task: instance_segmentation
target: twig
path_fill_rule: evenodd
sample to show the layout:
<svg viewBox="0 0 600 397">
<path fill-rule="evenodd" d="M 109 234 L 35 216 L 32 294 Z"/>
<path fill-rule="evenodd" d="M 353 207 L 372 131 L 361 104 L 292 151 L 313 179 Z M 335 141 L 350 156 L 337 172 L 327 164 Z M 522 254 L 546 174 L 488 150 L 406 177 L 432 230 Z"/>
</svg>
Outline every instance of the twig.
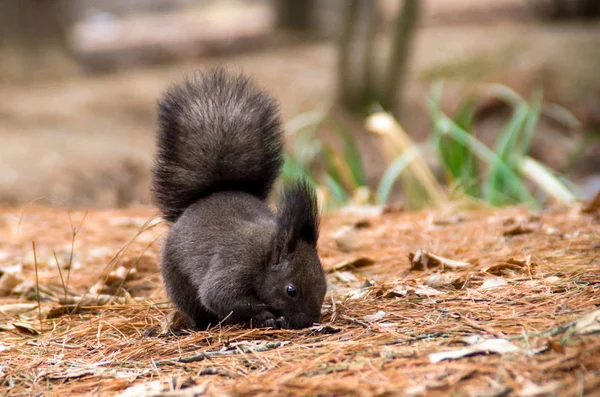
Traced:
<svg viewBox="0 0 600 397">
<path fill-rule="evenodd" d="M 570 322 L 572 323 L 565 324 L 547 331 L 543 331 L 523 334 L 522 335 L 518 335 L 506 337 L 507 340 L 518 340 L 526 338 L 547 336 L 550 337 L 558 335 L 563 333 L 570 329 L 574 324 L 576 322 Z"/>
<path fill-rule="evenodd" d="M 505 334 L 490 327 L 483 325 L 480 324 L 475 321 L 468 318 L 458 313 L 454 314 L 460 318 L 463 322 L 472 327 L 486 332 L 498 338 L 505 338 L 506 336 Z"/>
<path fill-rule="evenodd" d="M 65 292 L 65 301 L 66 299 L 67 291 L 69 284 L 72 265 L 74 253 L 74 249 L 75 239 L 78 233 L 81 229 L 86 218 L 88 214 L 87 208 L 80 223 L 78 228 L 74 227 L 70 211 L 68 215 L 72 232 L 71 245 L 70 255 L 67 270 L 67 276 Z"/>
<path fill-rule="evenodd" d="M 244 347 L 235 350 L 215 351 L 203 352 L 193 355 L 170 359 L 154 361 L 154 365 L 160 365 L 174 363 L 188 363 L 200 361 L 214 357 L 236 355 L 244 353 L 257 353 L 275 349 L 283 345 L 285 342 L 270 342 L 264 345 L 258 346 L 254 348 Z"/>
<path fill-rule="evenodd" d="M 37 257 L 36 252 L 35 241 L 32 241 L 32 245 L 34 258 L 34 263 L 36 282 L 36 295 L 38 306 L 38 316 L 40 328 L 40 331 L 42 328 L 42 322 L 41 307 L 40 292 L 39 283 L 38 270 Z"/>
<path fill-rule="evenodd" d="M 64 298 L 66 302 L 67 298 L 67 289 L 60 266 L 56 253 L 56 250 L 53 250 L 53 254 L 55 261 L 59 274 L 61 280 L 61 284 L 63 288 L 64 294 Z"/>
<path fill-rule="evenodd" d="M 372 325 L 370 324 L 357 319 L 346 315 L 341 315 L 340 317 L 345 320 L 347 320 L 360 325 L 368 329 L 372 328 Z"/>
</svg>

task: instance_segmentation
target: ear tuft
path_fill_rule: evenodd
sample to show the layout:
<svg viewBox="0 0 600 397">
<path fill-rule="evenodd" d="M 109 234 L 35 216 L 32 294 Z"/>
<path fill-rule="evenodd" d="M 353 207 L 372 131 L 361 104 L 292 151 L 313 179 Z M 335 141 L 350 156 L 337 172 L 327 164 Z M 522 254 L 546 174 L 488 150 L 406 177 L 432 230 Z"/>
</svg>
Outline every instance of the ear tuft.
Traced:
<svg viewBox="0 0 600 397">
<path fill-rule="evenodd" d="M 280 230 L 286 239 L 286 247 L 288 252 L 292 252 L 299 241 L 303 241 L 316 247 L 319 233 L 319 213 L 315 189 L 307 181 L 303 179 L 285 186 L 279 200 L 277 215 Z"/>
</svg>

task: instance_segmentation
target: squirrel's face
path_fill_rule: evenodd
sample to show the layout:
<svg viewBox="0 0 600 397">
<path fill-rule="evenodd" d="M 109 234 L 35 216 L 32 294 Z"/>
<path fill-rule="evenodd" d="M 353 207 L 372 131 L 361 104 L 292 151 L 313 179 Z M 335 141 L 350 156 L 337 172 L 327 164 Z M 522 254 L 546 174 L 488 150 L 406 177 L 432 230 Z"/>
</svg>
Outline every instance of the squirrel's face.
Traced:
<svg viewBox="0 0 600 397">
<path fill-rule="evenodd" d="M 308 327 L 321 321 L 321 309 L 326 291 L 326 281 L 316 249 L 312 245 L 302 242 L 296 248 L 293 252 L 286 254 L 279 258 L 278 262 L 272 265 L 263 284 L 265 287 L 260 298 L 276 316 L 283 316 L 288 322 L 288 327 L 298 329 Z"/>
</svg>

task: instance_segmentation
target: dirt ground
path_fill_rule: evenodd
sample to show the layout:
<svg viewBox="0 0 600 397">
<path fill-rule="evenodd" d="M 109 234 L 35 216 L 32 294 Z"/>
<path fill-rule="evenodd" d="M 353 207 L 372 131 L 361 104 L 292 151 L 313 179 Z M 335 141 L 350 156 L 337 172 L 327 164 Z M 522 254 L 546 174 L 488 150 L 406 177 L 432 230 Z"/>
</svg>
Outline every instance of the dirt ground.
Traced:
<svg viewBox="0 0 600 397">
<path fill-rule="evenodd" d="M 167 226 L 154 220 L 154 209 L 68 211 L 36 206 L 0 209 L 0 394 L 8 396 L 110 395 L 133 396 L 286 396 L 325 395 L 390 396 L 394 395 L 517 396 L 600 396 L 600 276 L 600 204 L 587 210 L 580 204 L 533 213 L 521 208 L 491 209 L 455 206 L 433 212 L 410 213 L 391 208 L 351 208 L 324 216 L 319 250 L 330 287 L 323 309 L 323 325 L 300 331 L 249 329 L 239 326 L 220 327 L 200 332 L 171 332 L 168 327 L 170 312 L 157 268 L 159 245 Z"/>
<path fill-rule="evenodd" d="M 137 203 L 148 203 L 148 169 L 154 151 L 155 111 L 156 98 L 164 88 L 190 70 L 220 64 L 249 73 L 281 102 L 283 119 L 287 121 L 301 113 L 329 106 L 335 95 L 336 45 L 331 42 L 311 42 L 247 52 L 234 52 L 211 57 L 194 56 L 186 61 L 152 66 L 134 66 L 109 74 L 83 74 L 70 78 L 0 85 L 0 202 L 13 204 L 33 202 L 57 206 L 114 208 Z M 418 34 L 407 96 L 407 109 L 403 127 L 419 140 L 425 139 L 430 129 L 426 105 L 431 81 L 441 78 L 447 81 L 444 108 L 453 110 L 469 86 L 480 81 L 506 83 L 528 97 L 536 85 L 543 86 L 547 105 L 557 103 L 572 111 L 581 122 L 581 128 L 566 129 L 548 119 L 543 119 L 533 146 L 534 156 L 554 168 L 561 169 L 568 161 L 569 153 L 575 153 L 582 134 L 600 123 L 596 117 L 600 112 L 600 87 L 596 67 L 599 61 L 600 27 L 597 23 L 581 24 L 546 24 L 503 16 L 495 19 L 480 17 L 484 9 L 494 15 L 495 9 L 476 7 L 476 17 L 468 23 L 442 23 L 471 7 L 473 2 L 456 0 L 454 9 L 445 1 L 430 2 L 438 12 Z M 600 170 L 597 153 L 600 143 L 596 141 L 586 146 L 575 162 L 578 180 Z M 364 165 L 371 180 L 378 180 L 386 164 L 375 162 L 381 156 L 371 153 Z M 489 122 L 481 121 L 482 135 L 492 142 L 500 122 L 496 116 Z M 380 42 L 381 54 L 385 53 L 387 39 L 383 36 Z M 193 26 L 193 19 L 181 26 Z M 142 22 L 134 20 L 131 28 Z"/>
</svg>

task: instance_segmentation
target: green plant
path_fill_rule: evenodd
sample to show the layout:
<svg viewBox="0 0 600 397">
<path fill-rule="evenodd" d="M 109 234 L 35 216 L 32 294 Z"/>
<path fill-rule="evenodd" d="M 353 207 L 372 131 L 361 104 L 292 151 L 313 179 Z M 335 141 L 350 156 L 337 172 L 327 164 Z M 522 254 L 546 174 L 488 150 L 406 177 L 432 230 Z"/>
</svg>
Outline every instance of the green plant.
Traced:
<svg viewBox="0 0 600 397">
<path fill-rule="evenodd" d="M 541 92 L 535 92 L 530 105 L 511 89 L 505 86 L 497 85 L 488 86 L 487 94 L 508 104 L 512 109 L 512 115 L 506 124 L 500 131 L 493 150 L 481 143 L 472 133 L 471 123 L 460 122 L 465 117 L 460 114 L 469 114 L 473 105 L 467 102 L 458 113 L 459 117 L 451 119 L 440 110 L 441 84 L 435 84 L 428 104 L 434 128 L 432 137 L 447 175 L 452 176 L 448 183 L 456 183 L 464 193 L 472 197 L 481 198 L 495 206 L 522 203 L 535 207 L 540 205 L 524 183 L 527 177 L 548 195 L 560 201 L 567 202 L 575 199 L 575 195 L 569 191 L 554 173 L 527 155 L 539 117 L 542 100 Z M 479 171 L 475 159 L 487 169 L 483 176 Z"/>
<path fill-rule="evenodd" d="M 366 185 L 365 177 L 360 152 L 351 134 L 343 125 L 324 110 L 320 109 L 314 112 L 302 114 L 291 120 L 286 126 L 288 136 L 289 146 L 286 152 L 282 178 L 284 182 L 293 180 L 301 176 L 316 186 L 322 197 L 324 209 L 332 209 L 345 205 L 352 200 L 356 192 L 360 192 Z M 316 137 L 316 131 L 323 123 L 335 132 L 341 143 L 342 150 L 338 151 Z"/>
<path fill-rule="evenodd" d="M 495 206 L 523 203 L 536 208 L 545 195 L 563 203 L 576 199 L 572 183 L 564 180 L 552 171 L 527 155 L 535 132 L 542 106 L 542 92 L 536 92 L 529 103 L 508 87 L 490 84 L 484 94 L 503 101 L 511 107 L 512 114 L 500 131 L 492 149 L 475 138 L 474 127 L 476 96 L 470 96 L 460 106 L 454 117 L 447 116 L 440 108 L 442 84 L 434 84 L 428 103 L 433 128 L 430 142 L 434 148 L 446 179 L 447 188 L 443 189 L 436 180 L 423 155 L 423 145 L 415 144 L 398 123 L 388 113 L 378 112 L 367 118 L 367 129 L 379 134 L 382 140 L 382 151 L 386 153 L 390 162 L 372 196 L 368 190 L 359 148 L 349 132 L 340 122 L 323 109 L 301 115 L 290 121 L 287 126 L 291 145 L 286 155 L 283 176 L 284 181 L 302 176 L 316 185 L 325 209 L 333 209 L 353 202 L 362 204 L 369 202 L 381 205 L 386 203 L 397 180 L 402 179 L 408 208 L 417 208 L 424 203 L 434 206 L 447 202 L 447 189 L 458 191 L 461 195 L 485 201 Z M 341 150 L 336 150 L 316 137 L 319 125 L 334 131 L 341 144 Z M 526 183 L 531 180 L 538 189 L 532 193 Z"/>
</svg>

